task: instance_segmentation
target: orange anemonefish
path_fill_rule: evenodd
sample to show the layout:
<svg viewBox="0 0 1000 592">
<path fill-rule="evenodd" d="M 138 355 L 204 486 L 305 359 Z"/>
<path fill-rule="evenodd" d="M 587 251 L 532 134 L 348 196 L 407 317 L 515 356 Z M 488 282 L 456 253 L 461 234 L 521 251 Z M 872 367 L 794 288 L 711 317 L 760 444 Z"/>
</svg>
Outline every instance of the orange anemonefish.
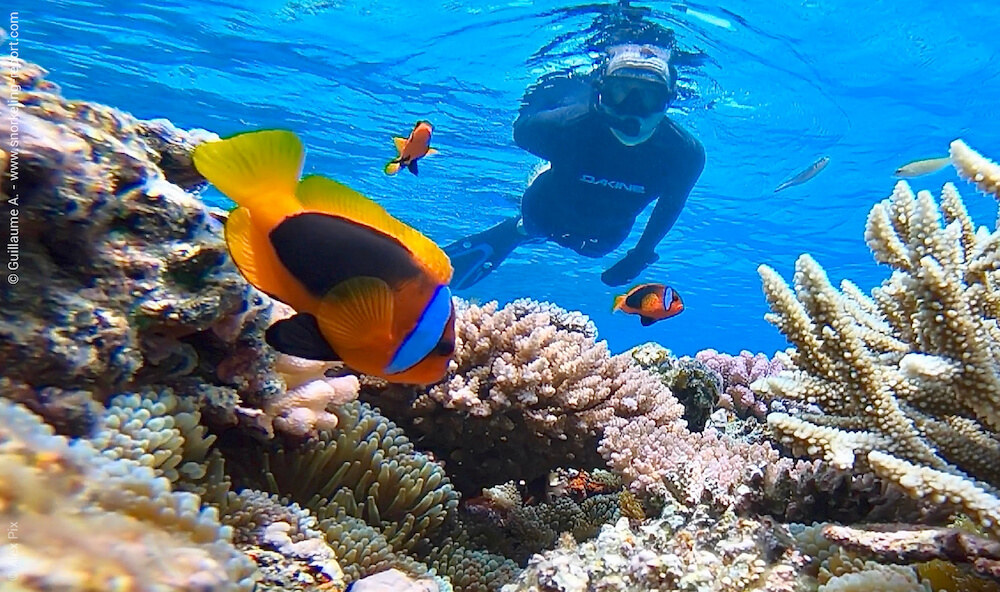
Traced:
<svg viewBox="0 0 1000 592">
<path fill-rule="evenodd" d="M 225 235 L 230 253 L 241 273 L 257 288 L 294 308 L 298 314 L 269 326 L 265 341 L 280 352 L 309 359 L 341 360 L 354 370 L 400 383 L 430 384 L 443 379 L 455 347 L 454 308 L 448 284 L 453 272 L 448 256 L 427 237 L 388 214 L 381 206 L 347 187 L 320 175 L 299 179 L 305 150 L 297 136 L 290 131 L 270 130 L 239 134 L 228 139 L 200 144 L 192 154 L 197 171 L 238 204 L 225 221 Z"/>
<path fill-rule="evenodd" d="M 438 151 L 430 147 L 430 143 L 433 127 L 428 121 L 422 120 L 416 123 L 408 138 L 397 137 L 393 138 L 395 146 L 398 152 L 398 156 L 385 165 L 384 172 L 389 175 L 397 173 L 401 167 L 406 167 L 412 174 L 417 175 L 418 171 L 417 161 L 424 156 L 436 154 Z"/>
<path fill-rule="evenodd" d="M 684 305 L 678 293 L 671 288 L 662 284 L 647 283 L 631 288 L 626 294 L 615 296 L 612 312 L 619 310 L 640 316 L 642 326 L 648 326 L 658 321 L 675 316 L 684 310 Z"/>
</svg>

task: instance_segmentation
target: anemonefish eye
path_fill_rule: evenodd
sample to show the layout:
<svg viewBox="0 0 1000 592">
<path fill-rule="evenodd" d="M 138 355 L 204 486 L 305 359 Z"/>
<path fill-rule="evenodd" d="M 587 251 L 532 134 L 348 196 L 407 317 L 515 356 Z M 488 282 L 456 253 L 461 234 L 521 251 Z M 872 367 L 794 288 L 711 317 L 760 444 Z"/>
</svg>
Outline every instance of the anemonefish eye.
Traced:
<svg viewBox="0 0 1000 592">
<path fill-rule="evenodd" d="M 444 339 L 439 341 L 432 352 L 432 354 L 442 356 L 449 356 L 453 354 L 455 350 L 455 341 Z"/>
</svg>

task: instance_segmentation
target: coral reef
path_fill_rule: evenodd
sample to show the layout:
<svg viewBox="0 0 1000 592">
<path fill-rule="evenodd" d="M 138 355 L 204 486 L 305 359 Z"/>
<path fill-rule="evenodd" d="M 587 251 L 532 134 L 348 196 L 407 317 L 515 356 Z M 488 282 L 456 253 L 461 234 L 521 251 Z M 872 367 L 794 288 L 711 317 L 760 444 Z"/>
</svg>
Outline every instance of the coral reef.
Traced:
<svg viewBox="0 0 1000 592">
<path fill-rule="evenodd" d="M 502 583 L 511 577 L 515 566 L 507 559 L 463 548 L 450 540 L 450 526 L 460 499 L 441 467 L 416 450 L 400 429 L 365 403 L 354 402 L 336 407 L 337 426 L 301 443 L 276 443 L 271 447 L 253 451 L 242 445 L 226 450 L 235 486 L 260 489 L 288 498 L 316 517 L 316 526 L 332 549 L 350 582 L 393 566 L 417 577 L 432 567 L 451 581 L 456 590 L 473 592 L 492 581 Z M 441 552 L 440 547 L 449 547 L 452 553 L 465 554 L 462 562 Z M 473 569 L 474 575 L 464 574 Z"/>
<path fill-rule="evenodd" d="M 819 413 L 771 413 L 767 425 L 796 453 L 823 459 L 840 469 L 870 470 L 934 512 L 913 522 L 942 523 L 942 516 L 957 512 L 967 515 L 989 535 L 1000 536 L 1000 474 L 995 470 L 1000 458 L 1000 336 L 997 330 L 1000 230 L 976 229 L 954 185 L 945 184 L 939 205 L 926 190 L 915 196 L 905 182 L 899 182 L 890 198 L 876 205 L 869 214 L 865 237 L 878 262 L 892 266 L 894 273 L 868 296 L 847 280 L 839 291 L 830 284 L 823 269 L 805 254 L 796 263 L 795 292 L 771 269 L 761 266 L 764 290 L 773 311 L 768 317 L 796 347 L 779 356 L 788 370 L 753 383 L 752 388 L 762 395 L 818 404 Z M 958 564 L 970 563 L 978 574 L 996 577 L 996 542 L 986 542 L 969 535 L 938 529 L 914 530 L 895 524 L 885 527 L 853 528 L 829 525 L 822 533 L 846 548 L 886 562 L 911 563 L 935 558 L 948 566 L 918 571 L 935 573 L 938 580 L 960 581 Z M 952 144 L 953 164 L 982 190 L 997 196 L 997 167 L 958 141 Z M 899 589 L 922 589 L 912 568 L 894 568 L 895 578 L 909 573 L 913 577 L 898 583 Z"/>
<path fill-rule="evenodd" d="M 628 354 L 610 356 L 605 342 L 598 342 L 592 324 L 581 315 L 568 313 L 553 305 L 521 300 L 501 308 L 495 301 L 482 306 L 462 302 L 456 309 L 456 355 L 445 381 L 424 390 L 370 383 L 362 392 L 362 399 L 379 406 L 385 414 L 418 438 L 422 445 L 445 463 L 457 487 L 466 495 L 476 495 L 483 488 L 519 478 L 530 481 L 560 467 L 597 468 L 603 464 L 596 448 L 602 426 L 614 417 L 628 418 L 661 413 L 657 410 L 677 403 L 655 375 L 640 368 Z"/>
<path fill-rule="evenodd" d="M 696 513 L 685 512 L 646 522 L 637 528 L 631 527 L 627 518 L 604 527 L 596 539 L 580 543 L 565 536 L 557 549 L 534 556 L 516 582 L 504 587 L 503 592 L 534 591 L 585 592 L 591 590 L 626 591 L 659 590 L 687 590 L 733 592 L 753 589 L 768 590 L 805 590 L 792 586 L 809 558 L 791 547 L 779 548 L 770 544 L 772 525 L 727 515 L 722 520 L 707 522 Z"/>
<path fill-rule="evenodd" d="M 252 347 L 256 363 L 246 371 L 259 389 L 241 389 L 240 396 L 266 398 L 269 361 L 261 353 L 259 333 L 245 342 L 224 343 L 211 332 L 214 326 L 250 307 L 255 295 L 230 262 L 219 227 L 196 198 L 184 190 L 195 189 L 203 180 L 184 162 L 191 147 L 212 135 L 205 132 L 182 132 L 162 122 L 144 122 L 109 107 L 63 99 L 39 67 L 4 57 L 0 99 L 6 104 L 16 91 L 19 102 L 19 177 L 15 186 L 6 167 L 0 183 L 0 198 L 17 197 L 22 211 L 19 228 L 19 282 L 6 288 L 0 318 L 0 351 L 6 378 L 32 387 L 36 395 L 25 394 L 25 402 L 49 416 L 68 405 L 52 399 L 68 397 L 77 405 L 87 407 L 85 392 L 98 402 L 134 384 L 168 383 L 173 378 L 196 375 L 207 384 L 221 384 L 215 375 L 215 363 L 239 347 Z M 4 142 L 9 143 L 12 118 L 0 120 Z M 66 426 L 66 433 L 82 433 L 82 426 Z M 0 144 L 6 161 L 10 145 Z"/>
<path fill-rule="evenodd" d="M 610 472 L 600 470 L 589 473 L 582 471 L 570 470 L 554 472 L 546 491 L 536 495 L 513 481 L 484 490 L 482 496 L 464 501 L 461 530 L 477 545 L 515 560 L 520 565 L 525 565 L 530 556 L 553 547 L 561 534 L 568 533 L 580 542 L 595 535 L 602 525 L 616 521 L 623 512 L 621 480 Z"/>
<path fill-rule="evenodd" d="M 456 355 L 445 381 L 425 388 L 390 385 L 331 364 L 277 355 L 263 343 L 264 329 L 291 310 L 245 284 L 227 257 L 219 220 L 194 195 L 204 182 L 190 164 L 190 150 L 211 133 L 179 130 L 165 120 L 142 121 L 108 107 L 63 99 L 40 68 L 7 59 L 0 101 L 20 86 L 22 283 L 5 291 L 0 322 L 0 519 L 18 523 L 19 554 L 0 553 L 0 568 L 17 568 L 19 589 L 249 590 L 358 591 L 481 592 L 528 590 L 866 590 L 989 589 L 1000 577 L 1000 476 L 1000 375 L 998 267 L 1000 233 L 975 228 L 953 186 L 946 186 L 939 207 L 925 191 L 915 197 L 904 183 L 870 214 L 866 237 L 878 260 L 896 271 L 870 298 L 848 282 L 837 291 L 808 256 L 798 260 L 794 293 L 772 270 L 762 268 L 770 316 L 796 348 L 775 356 L 706 352 L 680 359 L 652 344 L 613 356 L 587 316 L 523 298 L 506 305 L 456 302 Z M 1000 168 L 957 142 L 951 152 L 959 172 L 986 193 L 1000 192 Z M 815 460 L 788 459 L 758 433 L 742 434 L 712 410 L 720 404 L 762 431 L 761 416 L 789 451 Z M 972 518 L 979 532 L 933 527 L 958 511 Z M 15 188 L 9 174 L 0 180 L 4 200 Z"/>
<path fill-rule="evenodd" d="M 750 385 L 756 381 L 778 373 L 784 368 L 778 359 L 769 359 L 765 354 L 759 353 L 755 355 L 743 349 L 738 356 L 721 353 L 713 349 L 707 349 L 696 353 L 696 358 L 721 376 L 723 384 L 720 405 L 736 414 L 740 418 L 754 417 L 763 420 L 769 411 L 768 400 L 760 397 L 751 390 Z"/>
<path fill-rule="evenodd" d="M 672 356 L 669 351 L 655 344 L 648 343 L 632 349 L 628 352 L 639 365 L 657 374 L 685 409 L 682 417 L 690 431 L 699 432 L 705 428 L 711 414 L 718 404 L 723 387 L 722 378 L 718 372 L 700 361 L 686 356 L 679 358 Z"/>
</svg>

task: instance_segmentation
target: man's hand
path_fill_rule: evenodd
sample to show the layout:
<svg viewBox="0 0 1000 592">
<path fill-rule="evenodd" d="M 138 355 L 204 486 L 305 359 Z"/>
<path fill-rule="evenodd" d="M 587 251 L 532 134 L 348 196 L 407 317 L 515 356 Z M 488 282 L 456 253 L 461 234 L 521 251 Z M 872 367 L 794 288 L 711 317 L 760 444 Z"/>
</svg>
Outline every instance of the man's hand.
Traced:
<svg viewBox="0 0 1000 592">
<path fill-rule="evenodd" d="M 631 249 L 621 260 L 603 273 L 601 278 L 604 283 L 610 286 L 618 286 L 626 283 L 637 277 L 646 267 L 660 259 L 656 253 L 641 253 Z"/>
</svg>

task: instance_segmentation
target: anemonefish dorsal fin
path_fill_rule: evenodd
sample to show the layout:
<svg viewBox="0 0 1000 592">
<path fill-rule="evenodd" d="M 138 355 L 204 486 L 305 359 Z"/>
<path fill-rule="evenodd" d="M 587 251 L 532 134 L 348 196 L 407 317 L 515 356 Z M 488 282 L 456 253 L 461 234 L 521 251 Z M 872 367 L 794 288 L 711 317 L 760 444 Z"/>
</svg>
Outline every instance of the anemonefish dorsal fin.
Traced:
<svg viewBox="0 0 1000 592">
<path fill-rule="evenodd" d="M 412 254 L 417 261 L 434 280 L 442 285 L 450 282 L 453 271 L 450 261 L 442 249 L 421 233 L 393 217 L 377 203 L 348 187 L 330 179 L 320 176 L 308 176 L 302 180 L 298 187 L 296 194 L 303 208 L 344 218 L 373 229 L 397 240 Z"/>
<path fill-rule="evenodd" d="M 392 342 L 393 296 L 390 288 L 382 279 L 371 277 L 356 277 L 338 284 L 321 301 L 316 317 L 321 333 L 339 350 L 359 349 L 374 343 L 387 343 Z"/>
<path fill-rule="evenodd" d="M 293 132 L 285 130 L 265 130 L 238 134 L 222 140 L 208 142 L 198 145 L 193 152 L 192 159 L 197 170 L 223 193 L 240 206 L 265 215 L 275 215 L 279 219 L 295 209 L 294 193 L 301 172 L 304 155 L 304 149 L 299 139 Z M 259 224 L 265 220 L 256 220 Z"/>
<path fill-rule="evenodd" d="M 624 295 L 615 296 L 612 311 L 613 312 L 617 311 L 621 309 L 625 302 L 626 296 Z"/>
<path fill-rule="evenodd" d="M 393 140 L 395 147 L 399 154 L 403 154 L 402 153 L 406 145 L 407 139 L 402 137 L 393 137 Z"/>
</svg>

